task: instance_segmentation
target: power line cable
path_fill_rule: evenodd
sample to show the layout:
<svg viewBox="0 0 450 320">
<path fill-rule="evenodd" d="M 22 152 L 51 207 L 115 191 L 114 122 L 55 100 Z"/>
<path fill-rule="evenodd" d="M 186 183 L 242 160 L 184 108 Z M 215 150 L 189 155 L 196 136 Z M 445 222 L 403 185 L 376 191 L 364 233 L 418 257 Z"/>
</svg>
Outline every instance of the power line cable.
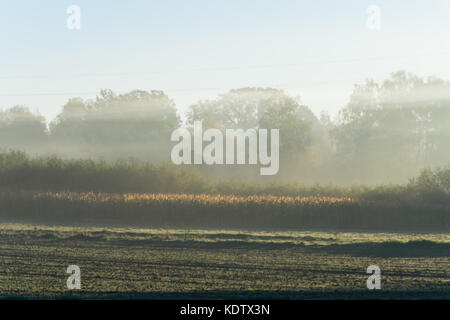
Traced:
<svg viewBox="0 0 450 320">
<path fill-rule="evenodd" d="M 329 84 L 338 83 L 353 83 L 361 81 L 361 79 L 349 79 L 347 80 L 332 80 L 313 82 L 310 81 L 301 83 L 297 82 L 293 82 L 281 84 L 267 84 L 249 85 L 237 86 L 240 87 L 262 87 L 271 88 L 296 87 L 315 85 Z M 10 93 L 0 94 L 0 97 L 11 97 L 42 96 L 76 96 L 97 95 L 100 91 L 87 91 L 85 92 L 78 92 L 42 93 Z M 204 87 L 202 88 L 185 88 L 171 89 L 167 88 L 163 89 L 151 89 L 157 91 L 161 91 L 169 93 L 172 92 L 188 92 L 209 91 L 213 91 L 230 90 L 231 88 L 228 89 L 216 87 Z"/>
<path fill-rule="evenodd" d="M 395 59 L 404 59 L 414 57 L 436 55 L 446 55 L 450 54 L 450 51 L 443 51 L 441 52 L 431 52 L 412 55 L 387 56 L 381 57 L 370 57 L 346 59 L 318 60 L 314 61 L 310 61 L 294 64 L 262 65 L 233 66 L 221 67 L 182 69 L 177 69 L 161 71 L 132 72 L 120 73 L 104 73 L 66 74 L 28 75 L 0 75 L 0 79 L 21 79 L 28 78 L 32 79 L 37 78 L 72 78 L 95 77 L 109 77 L 140 76 L 159 74 L 206 71 L 219 71 L 242 70 L 266 68 L 291 68 L 309 65 L 325 64 L 346 63 L 376 61 Z"/>
</svg>

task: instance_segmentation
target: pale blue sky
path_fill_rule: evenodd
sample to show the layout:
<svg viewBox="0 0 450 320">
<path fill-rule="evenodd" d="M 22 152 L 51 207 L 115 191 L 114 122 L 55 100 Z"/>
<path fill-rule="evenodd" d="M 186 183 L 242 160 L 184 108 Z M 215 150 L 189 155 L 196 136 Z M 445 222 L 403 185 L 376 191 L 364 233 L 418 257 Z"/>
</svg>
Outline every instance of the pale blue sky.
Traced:
<svg viewBox="0 0 450 320">
<path fill-rule="evenodd" d="M 211 98 L 230 89 L 248 86 L 277 87 L 297 96 L 317 114 L 326 109 L 333 114 L 346 103 L 354 83 L 360 82 L 369 77 L 378 80 L 386 79 L 393 70 L 405 69 L 423 76 L 436 75 L 450 80 L 450 0 L 344 1 L 255 0 L 251 1 L 181 0 L 160 1 L 50 0 L 40 1 L 28 0 L 0 1 L 0 109 L 23 104 L 51 119 L 57 114 L 69 97 L 93 98 L 101 88 L 109 88 L 119 93 L 135 89 L 164 89 L 175 101 L 181 111 L 199 99 Z M 381 8 L 381 31 L 368 30 L 366 9 L 371 4 Z M 68 30 L 66 8 L 71 5 L 78 5 L 81 9 L 81 30 Z"/>
</svg>

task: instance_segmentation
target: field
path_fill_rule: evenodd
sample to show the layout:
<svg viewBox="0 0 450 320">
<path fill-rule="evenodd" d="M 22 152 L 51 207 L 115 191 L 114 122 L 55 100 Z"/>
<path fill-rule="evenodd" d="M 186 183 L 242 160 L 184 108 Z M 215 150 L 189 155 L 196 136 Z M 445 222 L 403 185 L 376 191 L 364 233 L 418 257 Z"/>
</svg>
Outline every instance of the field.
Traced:
<svg viewBox="0 0 450 320">
<path fill-rule="evenodd" d="M 450 234 L 413 234 L 391 233 L 268 232 L 217 230 L 104 228 L 86 227 L 56 227 L 13 224 L 0 224 L 0 297 L 7 298 L 231 298 L 327 299 L 332 298 L 392 298 L 401 299 L 432 298 L 450 298 Z M 66 286 L 67 267 L 73 264 L 80 266 L 82 287 L 80 291 L 69 291 Z M 367 267 L 374 264 L 381 268 L 382 290 L 367 290 Z"/>
</svg>

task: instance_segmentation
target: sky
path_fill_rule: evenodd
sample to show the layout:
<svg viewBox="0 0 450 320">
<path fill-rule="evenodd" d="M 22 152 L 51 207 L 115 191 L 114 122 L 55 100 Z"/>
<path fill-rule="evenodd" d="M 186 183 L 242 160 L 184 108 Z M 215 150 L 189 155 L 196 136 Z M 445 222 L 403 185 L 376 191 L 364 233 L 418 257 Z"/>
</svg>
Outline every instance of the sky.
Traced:
<svg viewBox="0 0 450 320">
<path fill-rule="evenodd" d="M 233 0 L 170 0 L 162 1 L 48 0 L 44 1 L 24 0 L 0 0 L 0 110 L 21 104 L 45 116 L 49 121 L 55 117 L 69 98 L 78 97 L 92 100 L 101 89 L 110 89 L 119 94 L 133 90 L 163 90 L 174 100 L 182 116 L 188 106 L 202 99 L 210 99 L 233 88 L 248 87 L 272 87 L 285 90 L 290 95 L 297 96 L 317 114 L 326 109 L 333 116 L 347 103 L 354 85 L 369 78 L 381 82 L 396 70 L 406 70 L 421 76 L 435 75 L 450 81 L 450 0 L 414 0 L 382 1 L 348 0 L 344 1 L 256 0 L 241 1 Z M 80 8 L 80 29 L 69 29 L 67 8 L 73 4 Z M 372 12 L 366 12 L 370 5 L 380 9 L 379 29 L 368 26 L 367 21 L 374 21 Z"/>
</svg>

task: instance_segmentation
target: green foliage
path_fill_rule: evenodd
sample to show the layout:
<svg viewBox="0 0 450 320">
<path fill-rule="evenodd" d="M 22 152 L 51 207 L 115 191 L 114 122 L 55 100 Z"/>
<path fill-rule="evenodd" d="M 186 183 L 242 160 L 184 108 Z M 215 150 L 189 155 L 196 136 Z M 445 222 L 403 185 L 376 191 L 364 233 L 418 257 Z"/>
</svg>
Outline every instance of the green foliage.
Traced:
<svg viewBox="0 0 450 320">
<path fill-rule="evenodd" d="M 54 152 L 66 155 L 87 155 L 91 157 L 106 157 L 110 159 L 117 159 L 124 155 L 144 159 L 150 159 L 154 162 L 168 160 L 170 153 L 170 133 L 180 125 L 180 121 L 177 115 L 174 102 L 161 91 L 153 91 L 149 92 L 137 90 L 118 95 L 109 90 L 102 90 L 100 94 L 95 101 L 85 101 L 79 98 L 69 100 L 56 120 L 50 124 L 51 140 L 54 144 Z"/>
<path fill-rule="evenodd" d="M 244 129 L 256 129 L 260 128 L 267 129 L 280 129 L 280 153 L 284 156 L 291 156 L 304 150 L 311 142 L 311 124 L 318 121 L 312 112 L 305 106 L 301 106 L 297 100 L 287 95 L 281 90 L 266 88 L 244 88 L 236 90 L 232 90 L 226 94 L 221 95 L 215 100 L 202 101 L 197 104 L 191 106 L 188 115 L 188 124 L 192 125 L 195 120 L 204 120 L 204 126 L 217 128 L 222 130 L 239 128 Z"/>
<path fill-rule="evenodd" d="M 64 160 L 57 157 L 30 157 L 22 152 L 13 151 L 0 154 L 0 190 L 6 190 L 59 191 L 63 190 L 82 191 L 127 192 L 178 192 L 199 193 L 207 191 L 209 187 L 206 181 L 194 173 L 188 172 L 168 162 L 158 165 L 154 165 L 149 162 L 141 162 L 134 159 L 109 162 L 102 160 L 97 161 L 81 159 Z"/>
<path fill-rule="evenodd" d="M 450 162 L 446 167 L 442 168 L 438 167 L 434 169 L 427 168 L 422 171 L 420 175 L 416 178 L 411 179 L 409 184 L 412 190 L 422 197 L 424 201 L 433 202 L 450 205 Z"/>
<path fill-rule="evenodd" d="M 402 71 L 391 74 L 390 78 L 380 84 L 369 79 L 365 84 L 356 86 L 350 98 L 348 105 L 340 111 L 339 121 L 330 132 L 336 151 L 333 158 L 336 162 L 335 168 L 349 177 L 356 177 L 361 180 L 377 181 L 377 177 L 383 177 L 382 181 L 392 181 L 389 177 L 400 177 L 404 180 L 416 173 L 421 167 L 446 163 L 450 157 L 450 151 L 448 147 L 450 139 L 450 83 L 434 77 L 426 79 Z"/>
<path fill-rule="evenodd" d="M 31 112 L 28 108 L 21 106 L 16 106 L 6 111 L 0 111 L 0 147 L 7 148 L 25 149 L 31 152 L 37 152 L 41 148 L 48 148 L 48 135 L 45 120 L 41 115 Z"/>
<path fill-rule="evenodd" d="M 381 185 L 377 186 L 357 185 L 345 187 L 330 184 L 324 185 L 318 183 L 310 185 L 295 183 L 282 184 L 278 183 L 262 184 L 249 183 L 242 180 L 227 180 L 214 183 L 202 177 L 192 170 L 187 170 L 167 162 L 158 165 L 133 159 L 110 162 L 104 160 L 72 159 L 66 160 L 55 156 L 49 157 L 30 157 L 26 153 L 18 151 L 5 151 L 0 153 L 0 190 L 61 191 L 65 190 L 76 191 L 115 192 L 198 193 L 219 194 L 243 196 L 257 195 L 338 197 L 350 197 L 357 199 L 374 201 L 378 200 L 401 201 L 437 201 L 442 204 L 447 204 L 450 192 L 450 164 L 444 168 L 424 169 L 417 178 L 412 178 L 407 185 Z"/>
</svg>

